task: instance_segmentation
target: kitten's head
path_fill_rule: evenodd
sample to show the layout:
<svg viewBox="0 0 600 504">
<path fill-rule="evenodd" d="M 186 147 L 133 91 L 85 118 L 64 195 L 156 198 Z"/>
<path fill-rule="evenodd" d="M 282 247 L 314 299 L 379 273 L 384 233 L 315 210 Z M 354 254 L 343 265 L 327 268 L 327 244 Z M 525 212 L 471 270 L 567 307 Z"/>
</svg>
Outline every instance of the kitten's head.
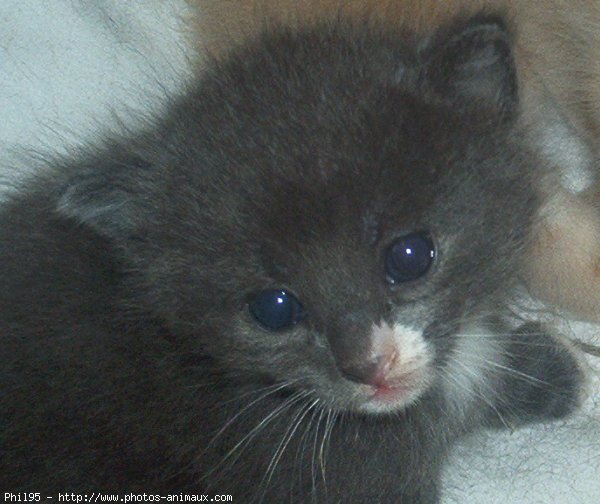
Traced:
<svg viewBox="0 0 600 504">
<path fill-rule="evenodd" d="M 243 382 L 265 380 L 287 383 L 337 409 L 367 412 L 396 411 L 416 401 L 439 382 L 441 372 L 465 325 L 501 300 L 515 272 L 537 202 L 531 182 L 536 177 L 533 158 L 522 145 L 518 125 L 519 103 L 510 36 L 498 19 L 478 18 L 460 22 L 425 40 L 408 35 L 387 35 L 365 26 L 320 27 L 301 32 L 272 33 L 208 71 L 199 86 L 180 101 L 160 126 L 130 145 L 112 147 L 99 157 L 87 159 L 59 197 L 59 211 L 91 226 L 114 239 L 130 262 L 134 288 L 144 305 L 165 321 L 185 354 L 211 355 L 223 372 Z"/>
</svg>

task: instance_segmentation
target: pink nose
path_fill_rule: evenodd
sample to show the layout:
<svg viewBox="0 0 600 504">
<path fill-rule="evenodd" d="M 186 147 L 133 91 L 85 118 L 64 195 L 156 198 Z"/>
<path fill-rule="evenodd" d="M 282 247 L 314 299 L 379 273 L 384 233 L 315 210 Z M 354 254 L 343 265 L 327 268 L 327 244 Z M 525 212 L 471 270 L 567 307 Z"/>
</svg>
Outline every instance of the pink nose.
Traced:
<svg viewBox="0 0 600 504">
<path fill-rule="evenodd" d="M 373 360 L 355 365 L 345 366 L 341 368 L 342 374 L 349 380 L 359 383 L 373 386 L 378 388 L 383 387 L 389 387 L 393 385 L 390 379 L 390 372 L 398 359 L 398 354 L 396 349 L 391 349 L 383 354 L 377 355 Z"/>
</svg>

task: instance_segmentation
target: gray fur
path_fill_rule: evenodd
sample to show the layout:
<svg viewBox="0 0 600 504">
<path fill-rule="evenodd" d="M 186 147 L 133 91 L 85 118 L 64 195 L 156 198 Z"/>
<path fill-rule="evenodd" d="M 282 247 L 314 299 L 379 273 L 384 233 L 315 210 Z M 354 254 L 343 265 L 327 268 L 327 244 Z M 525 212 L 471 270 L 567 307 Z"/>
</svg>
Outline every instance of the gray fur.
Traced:
<svg viewBox="0 0 600 504">
<path fill-rule="evenodd" d="M 0 305 L 2 408 L 0 480 L 4 489 L 46 491 L 230 492 L 237 502 L 437 503 L 440 464 L 455 438 L 483 426 L 510 425 L 563 416 L 576 405 L 581 376 L 574 357 L 537 325 L 510 332 L 505 321 L 520 257 L 541 200 L 533 188 L 543 164 L 523 142 L 510 38 L 499 19 L 482 17 L 455 23 L 424 44 L 410 34 L 387 35 L 365 26 L 323 26 L 301 33 L 273 32 L 217 65 L 144 134 L 113 140 L 73 160 L 58 163 L 5 205 L 0 216 L 0 259 L 3 269 Z M 418 329 L 435 357 L 425 389 L 416 402 L 386 414 L 366 413 L 356 384 L 341 372 L 344 364 L 368 359 L 367 327 L 382 322 Z M 413 230 L 428 230 L 437 244 L 437 261 L 426 276 L 408 285 L 387 285 L 382 258 L 393 239 Z M 246 308 L 252 293 L 274 287 L 290 289 L 303 303 L 308 317 L 288 332 L 262 330 Z M 498 360 L 507 370 L 492 369 L 456 352 L 468 346 L 468 328 L 475 324 L 486 328 L 482 354 Z M 460 362 L 473 368 L 473 381 L 465 371 L 454 385 L 446 372 L 459 369 Z"/>
</svg>

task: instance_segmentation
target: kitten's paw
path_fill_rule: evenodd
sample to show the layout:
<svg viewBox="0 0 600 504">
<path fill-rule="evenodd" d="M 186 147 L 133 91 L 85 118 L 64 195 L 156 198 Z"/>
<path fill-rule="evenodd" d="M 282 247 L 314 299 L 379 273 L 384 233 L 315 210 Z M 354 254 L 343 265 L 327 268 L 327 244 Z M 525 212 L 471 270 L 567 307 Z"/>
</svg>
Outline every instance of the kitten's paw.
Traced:
<svg viewBox="0 0 600 504">
<path fill-rule="evenodd" d="M 531 422 L 563 418 L 574 411 L 581 403 L 584 381 L 584 374 L 575 350 L 559 339 L 550 335 L 543 325 L 538 323 L 526 323 L 513 334 L 507 348 L 507 370 L 503 379 L 498 399 L 498 411 L 506 422 L 515 425 Z"/>
</svg>

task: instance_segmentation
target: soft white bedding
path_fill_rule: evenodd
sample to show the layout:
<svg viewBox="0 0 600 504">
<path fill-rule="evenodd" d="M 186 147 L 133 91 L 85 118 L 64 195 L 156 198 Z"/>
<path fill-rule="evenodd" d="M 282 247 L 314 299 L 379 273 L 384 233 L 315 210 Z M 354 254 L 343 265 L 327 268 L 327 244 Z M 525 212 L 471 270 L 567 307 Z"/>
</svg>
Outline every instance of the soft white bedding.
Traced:
<svg viewBox="0 0 600 504">
<path fill-rule="evenodd" d="M 114 124 L 114 111 L 126 122 L 135 123 L 137 111 L 158 112 L 166 92 L 176 90 L 187 76 L 186 43 L 180 22 L 186 8 L 183 0 L 1 0 L 0 5 L 0 175 L 6 180 L 24 176 L 28 167 L 17 154 L 24 148 L 45 151 L 59 150 L 66 145 L 92 139 L 103 128 Z M 447 472 L 445 504 L 600 504 L 600 409 L 597 405 L 600 387 L 596 374 L 591 373 L 590 395 L 581 413 L 563 423 L 533 427 L 513 433 L 493 433 L 471 439 L 459 446 Z M 598 328 L 587 324 L 563 323 L 563 330 L 600 341 Z M 600 359 L 590 359 L 598 371 Z"/>
</svg>

